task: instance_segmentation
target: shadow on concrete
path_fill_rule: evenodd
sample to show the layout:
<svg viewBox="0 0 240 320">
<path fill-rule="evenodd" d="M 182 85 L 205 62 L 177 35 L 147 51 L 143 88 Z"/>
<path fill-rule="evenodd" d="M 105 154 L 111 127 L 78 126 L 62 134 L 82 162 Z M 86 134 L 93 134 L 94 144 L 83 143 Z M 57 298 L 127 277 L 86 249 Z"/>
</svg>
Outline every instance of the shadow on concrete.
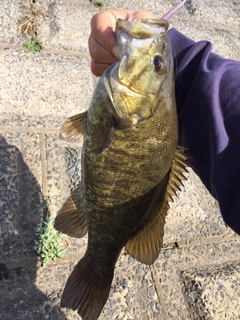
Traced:
<svg viewBox="0 0 240 320">
<path fill-rule="evenodd" d="M 0 320 L 29 320 L 56 319 L 66 320 L 65 316 L 49 297 L 43 293 L 35 286 L 37 266 L 37 257 L 33 248 L 35 236 L 35 228 L 42 219 L 43 212 L 42 208 L 43 204 L 40 188 L 35 178 L 24 161 L 21 153 L 17 147 L 13 145 L 9 145 L 4 138 L 0 134 L 0 298 L 1 302 L 0 315 Z"/>
</svg>

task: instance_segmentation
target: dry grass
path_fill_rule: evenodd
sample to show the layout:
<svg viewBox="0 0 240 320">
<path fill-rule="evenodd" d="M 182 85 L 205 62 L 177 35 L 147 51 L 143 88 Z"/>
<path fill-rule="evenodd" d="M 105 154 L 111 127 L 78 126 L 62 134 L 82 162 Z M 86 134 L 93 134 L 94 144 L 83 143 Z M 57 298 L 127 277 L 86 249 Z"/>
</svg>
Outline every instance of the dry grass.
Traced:
<svg viewBox="0 0 240 320">
<path fill-rule="evenodd" d="M 29 16 L 23 16 L 18 19 L 18 32 L 22 34 L 29 38 L 33 41 L 37 36 L 37 31 L 39 20 L 41 19 L 45 20 L 47 16 L 47 13 L 43 10 L 41 9 L 39 5 L 34 2 L 34 0 L 29 1 L 31 2 L 25 4 L 25 7 L 29 8 L 30 14 Z"/>
</svg>

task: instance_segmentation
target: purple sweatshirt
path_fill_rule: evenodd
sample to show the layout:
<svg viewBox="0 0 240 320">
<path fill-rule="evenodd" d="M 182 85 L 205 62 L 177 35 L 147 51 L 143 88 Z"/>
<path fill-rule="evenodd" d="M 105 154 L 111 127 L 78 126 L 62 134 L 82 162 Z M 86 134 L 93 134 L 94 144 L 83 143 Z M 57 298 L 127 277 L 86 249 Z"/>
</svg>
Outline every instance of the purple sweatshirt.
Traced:
<svg viewBox="0 0 240 320">
<path fill-rule="evenodd" d="M 207 41 L 195 42 L 180 33 L 175 29 L 171 29 L 168 34 L 172 45 L 175 61 L 175 71 L 176 99 L 178 112 L 179 128 L 179 145 L 188 148 L 189 154 L 192 158 L 191 164 L 193 169 L 213 196 L 218 200 L 223 218 L 228 225 L 236 232 L 240 235 L 240 62 L 235 61 L 223 58 L 217 54 L 211 53 L 212 45 Z"/>
</svg>

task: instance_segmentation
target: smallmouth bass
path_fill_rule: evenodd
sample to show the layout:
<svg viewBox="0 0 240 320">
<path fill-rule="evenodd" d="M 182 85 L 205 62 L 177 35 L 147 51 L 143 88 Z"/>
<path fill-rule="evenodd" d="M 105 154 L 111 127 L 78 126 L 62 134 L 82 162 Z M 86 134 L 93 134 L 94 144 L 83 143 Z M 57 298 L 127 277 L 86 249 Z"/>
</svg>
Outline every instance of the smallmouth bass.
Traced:
<svg viewBox="0 0 240 320">
<path fill-rule="evenodd" d="M 72 236 L 81 237 L 88 233 L 88 245 L 84 257 L 79 261 L 68 280 L 61 301 L 61 306 L 77 310 L 83 320 L 97 320 L 108 298 L 113 277 L 115 265 L 122 248 L 125 247 L 129 255 L 145 264 L 152 264 L 158 257 L 162 243 L 165 218 L 169 207 L 168 203 L 180 188 L 185 177 L 187 157 L 181 148 L 177 146 L 178 130 L 174 85 L 174 68 L 172 51 L 167 34 L 168 21 L 163 19 L 156 20 L 150 19 L 135 20 L 131 22 L 119 18 L 116 28 L 116 34 L 121 61 L 117 62 L 108 68 L 100 79 L 95 90 L 88 110 L 68 119 L 61 129 L 59 137 L 69 141 L 75 141 L 83 134 L 84 139 L 81 164 L 82 168 L 80 187 L 66 201 L 56 217 L 55 224 L 57 229 Z"/>
</svg>

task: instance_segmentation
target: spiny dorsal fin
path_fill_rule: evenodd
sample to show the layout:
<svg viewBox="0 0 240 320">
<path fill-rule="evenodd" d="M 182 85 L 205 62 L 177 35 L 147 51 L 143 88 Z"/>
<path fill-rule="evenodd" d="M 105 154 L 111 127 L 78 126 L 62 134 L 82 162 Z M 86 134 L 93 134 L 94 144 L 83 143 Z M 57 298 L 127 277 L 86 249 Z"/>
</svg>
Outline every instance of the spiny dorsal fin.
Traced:
<svg viewBox="0 0 240 320">
<path fill-rule="evenodd" d="M 183 181 L 187 179 L 187 177 L 182 173 L 186 173 L 188 172 L 187 168 L 190 165 L 186 162 L 191 158 L 185 153 L 186 148 L 185 150 L 183 147 L 178 146 L 174 156 L 173 162 L 170 173 L 169 180 L 166 193 L 167 193 L 168 199 L 167 199 L 169 202 L 173 200 L 173 196 L 177 196 L 177 191 L 181 191 L 181 186 L 183 186 Z"/>
<path fill-rule="evenodd" d="M 169 209 L 168 201 L 172 201 L 172 197 L 176 195 L 176 191 L 181 190 L 180 186 L 183 186 L 182 181 L 187 179 L 183 173 L 187 171 L 186 167 L 188 166 L 187 161 L 189 158 L 184 152 L 185 149 L 178 146 L 174 157 L 172 167 L 170 173 L 167 187 L 166 192 L 162 200 L 157 205 L 150 219 L 138 233 L 132 238 L 128 241 L 125 247 L 129 255 L 139 261 L 148 265 L 154 263 L 158 256 L 159 255 L 163 240 L 164 230 L 165 218 Z"/>
<path fill-rule="evenodd" d="M 82 238 L 87 232 L 87 223 L 84 216 L 84 212 L 82 208 L 81 201 L 80 191 L 80 187 L 79 187 L 74 190 L 69 198 L 68 198 L 59 211 L 55 220 L 55 227 L 57 230 L 62 232 L 72 237 Z"/>
<path fill-rule="evenodd" d="M 86 129 L 87 125 L 87 111 L 84 112 L 76 115 L 75 115 L 67 119 L 66 121 L 61 128 L 59 132 L 58 137 L 63 140 L 70 142 L 76 142 L 80 140 Z"/>
</svg>

